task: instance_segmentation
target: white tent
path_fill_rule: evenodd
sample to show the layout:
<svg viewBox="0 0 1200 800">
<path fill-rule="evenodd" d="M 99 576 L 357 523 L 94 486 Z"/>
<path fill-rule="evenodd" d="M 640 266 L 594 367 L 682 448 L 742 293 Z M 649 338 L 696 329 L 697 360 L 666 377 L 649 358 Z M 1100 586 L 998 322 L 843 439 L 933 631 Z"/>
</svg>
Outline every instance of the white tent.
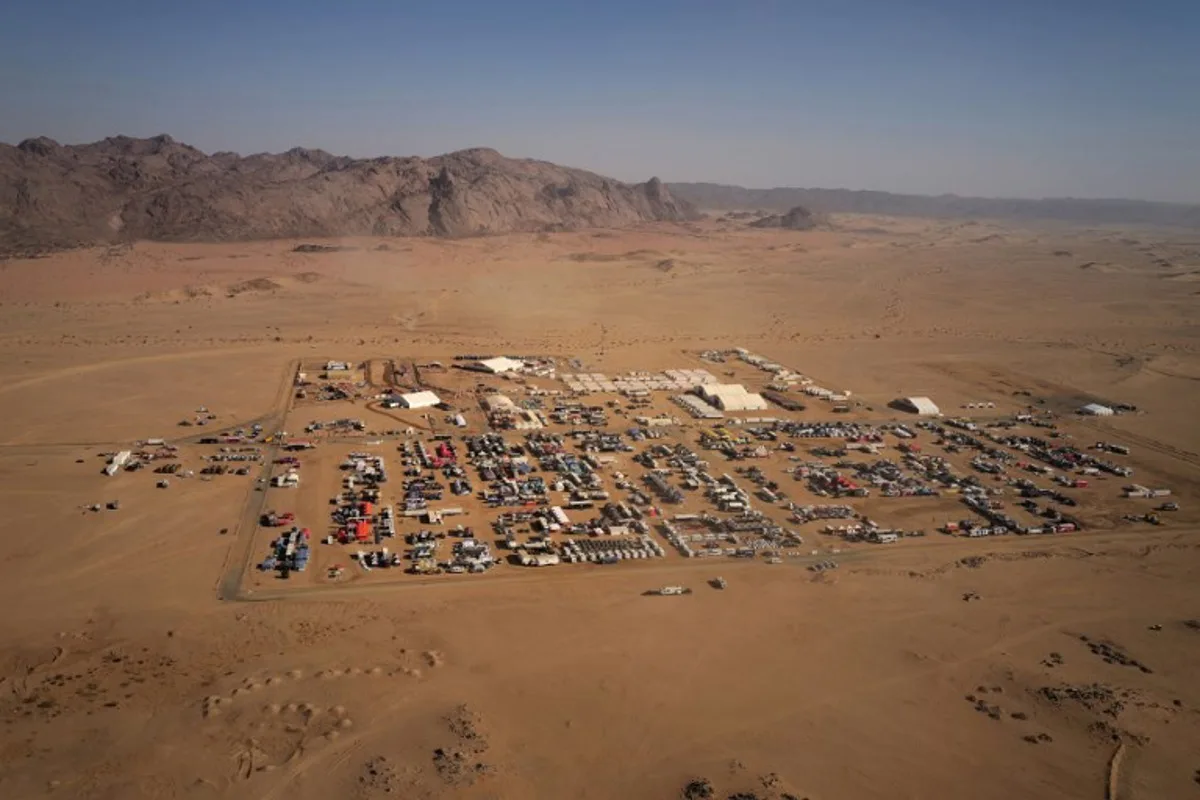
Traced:
<svg viewBox="0 0 1200 800">
<path fill-rule="evenodd" d="M 516 410 L 516 404 L 508 396 L 501 394 L 487 395 L 483 400 L 483 404 L 488 412 L 498 412 Z"/>
<path fill-rule="evenodd" d="M 893 407 L 922 416 L 936 416 L 940 414 L 940 409 L 930 398 L 922 396 L 901 398 L 893 402 Z"/>
<path fill-rule="evenodd" d="M 419 392 L 403 394 L 399 397 L 400 403 L 403 407 L 411 409 L 427 408 L 437 406 L 441 401 L 439 397 L 432 391 L 421 391 Z"/>
<path fill-rule="evenodd" d="M 1112 408 L 1096 403 L 1089 403 L 1079 409 L 1079 413 L 1086 415 L 1097 416 L 1111 416 L 1115 413 Z"/>
<path fill-rule="evenodd" d="M 749 392 L 740 384 L 701 384 L 698 388 L 702 396 L 712 405 L 723 410 L 732 411 L 764 410 L 768 408 L 767 402 L 761 395 Z"/>
<path fill-rule="evenodd" d="M 523 362 L 503 356 L 479 361 L 478 366 L 482 370 L 496 374 L 517 370 L 523 367 Z"/>
</svg>

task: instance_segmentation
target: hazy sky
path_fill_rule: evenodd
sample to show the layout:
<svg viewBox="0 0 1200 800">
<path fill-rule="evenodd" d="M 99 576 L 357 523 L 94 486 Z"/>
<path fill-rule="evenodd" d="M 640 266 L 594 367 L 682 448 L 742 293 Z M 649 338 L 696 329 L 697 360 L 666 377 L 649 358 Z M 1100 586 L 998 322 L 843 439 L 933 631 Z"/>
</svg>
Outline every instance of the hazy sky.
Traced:
<svg viewBox="0 0 1200 800">
<path fill-rule="evenodd" d="M 707 180 L 759 187 L 789 185 L 1013 196 L 1135 197 L 1200 203 L 1200 0 L 678 0 L 393 0 L 87 1 L 6 0 L 0 13 L 0 140 L 12 143 L 40 133 L 70 144 L 120 133 L 143 136 L 165 132 L 205 150 L 264 151 L 302 145 L 350 155 L 429 155 L 476 145 L 591 169 L 623 179 Z"/>
</svg>

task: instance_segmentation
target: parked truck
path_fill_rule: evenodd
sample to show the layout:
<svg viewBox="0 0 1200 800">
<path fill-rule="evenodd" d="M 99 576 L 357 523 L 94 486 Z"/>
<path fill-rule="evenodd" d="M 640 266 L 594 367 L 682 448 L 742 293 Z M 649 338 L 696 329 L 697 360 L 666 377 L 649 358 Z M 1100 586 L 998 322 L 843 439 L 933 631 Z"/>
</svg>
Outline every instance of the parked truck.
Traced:
<svg viewBox="0 0 1200 800">
<path fill-rule="evenodd" d="M 294 515 L 292 512 L 280 513 L 273 511 L 268 511 L 263 514 L 260 519 L 260 524 L 265 527 L 283 527 L 294 523 Z"/>
</svg>

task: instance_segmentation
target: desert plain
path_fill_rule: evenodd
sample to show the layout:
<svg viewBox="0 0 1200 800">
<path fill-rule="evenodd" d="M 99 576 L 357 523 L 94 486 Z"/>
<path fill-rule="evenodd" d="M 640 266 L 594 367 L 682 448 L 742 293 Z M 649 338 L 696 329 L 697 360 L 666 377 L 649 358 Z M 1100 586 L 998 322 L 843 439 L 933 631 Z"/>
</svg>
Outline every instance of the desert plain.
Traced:
<svg viewBox="0 0 1200 800">
<path fill-rule="evenodd" d="M 131 243 L 0 262 L 0 664 L 0 796 L 8 798 L 730 798 L 1184 798 L 1200 793 L 1200 590 L 1200 237 L 1189 231 L 839 216 L 826 231 L 757 230 L 715 215 L 694 223 L 458 239 L 368 238 L 211 244 Z M 149 437 L 195 437 L 176 425 L 203 405 L 228 429 L 269 415 L 299 360 L 447 359 L 458 353 L 541 354 L 602 371 L 700 366 L 695 352 L 736 347 L 757 351 L 881 410 L 895 396 L 929 395 L 951 416 L 968 403 L 1043 400 L 1081 447 L 1100 439 L 1128 444 L 1135 478 L 1170 488 L 1180 507 L 1155 526 L 1124 521 L 1151 504 L 1120 497 L 1121 480 L 1095 481 L 1085 530 L 1042 537 L 923 537 L 883 546 L 847 545 L 839 569 L 817 573 L 798 563 L 564 565 L 552 569 L 277 591 L 269 577 L 244 577 L 249 591 L 230 599 L 221 584 L 246 564 L 239 527 L 255 492 L 253 476 L 176 480 L 162 491 L 148 472 L 103 476 L 101 455 Z M 1084 421 L 1071 412 L 1088 399 L 1133 404 L 1138 412 Z M 669 582 L 695 587 L 688 597 L 643 597 L 644 590 Z M 882 518 L 908 498 L 871 499 Z M 714 573 L 729 580 L 724 592 L 704 586 Z M 296 253 L 308 241 L 341 249 Z M 819 402 L 799 417 L 829 418 Z M 119 497 L 119 511 L 88 510 Z M 816 549 L 839 546 L 812 532 Z"/>
</svg>

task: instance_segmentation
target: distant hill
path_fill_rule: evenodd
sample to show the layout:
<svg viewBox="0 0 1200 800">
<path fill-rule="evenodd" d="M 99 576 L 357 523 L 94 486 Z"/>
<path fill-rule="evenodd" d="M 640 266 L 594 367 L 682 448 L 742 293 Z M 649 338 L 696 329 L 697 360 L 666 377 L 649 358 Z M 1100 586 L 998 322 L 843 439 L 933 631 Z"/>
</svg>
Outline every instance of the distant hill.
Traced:
<svg viewBox="0 0 1200 800">
<path fill-rule="evenodd" d="M 965 197 L 953 195 L 928 196 L 854 190 L 789 188 L 755 189 L 708 183 L 672 183 L 667 186 L 675 196 L 701 209 L 719 210 L 756 209 L 784 211 L 800 205 L 819 213 L 857 213 L 942 218 L 989 218 L 1057 221 L 1088 224 L 1143 224 L 1200 228 L 1200 205 L 1194 205 L 1128 200 L 1053 198 L 1036 200 Z"/>
<path fill-rule="evenodd" d="M 694 208 L 679 200 L 657 179 L 630 185 L 588 172 L 539 161 L 509 159 L 490 149 L 471 149 L 432 158 L 394 158 L 354 159 L 299 147 L 280 154 L 239 155 L 231 152 L 208 154 L 165 135 L 144 139 L 117 136 L 86 145 L 64 146 L 46 137 L 26 140 L 15 146 L 0 144 L 0 253 L 16 253 L 134 239 L 206 241 L 356 235 L 451 236 L 603 226 L 614 227 L 650 221 L 677 221 L 695 218 Z"/>
</svg>

